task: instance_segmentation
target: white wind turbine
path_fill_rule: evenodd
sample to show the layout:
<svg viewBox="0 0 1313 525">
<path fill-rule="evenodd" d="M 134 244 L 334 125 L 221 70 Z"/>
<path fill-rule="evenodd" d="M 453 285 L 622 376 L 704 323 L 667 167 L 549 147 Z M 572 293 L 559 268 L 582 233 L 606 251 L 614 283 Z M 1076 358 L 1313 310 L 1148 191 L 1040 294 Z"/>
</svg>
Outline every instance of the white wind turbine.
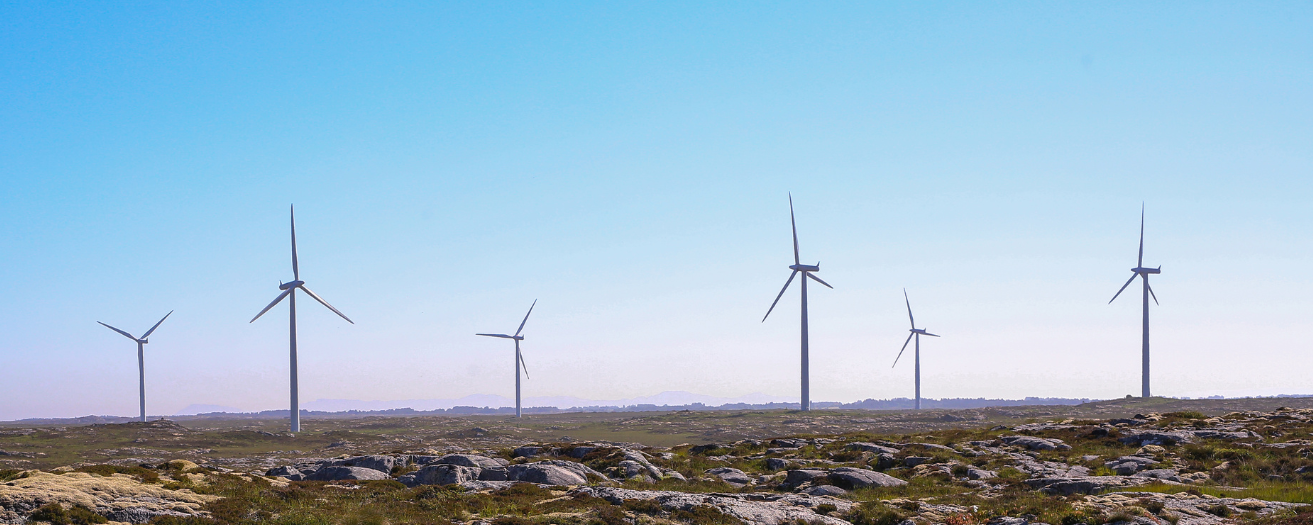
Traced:
<svg viewBox="0 0 1313 525">
<path fill-rule="evenodd" d="M 791 222 L 793 234 L 793 248 L 795 259 L 795 264 L 788 267 L 793 271 L 779 294 L 762 320 L 764 322 L 798 273 L 802 273 L 805 277 L 800 280 L 801 288 L 801 410 L 810 411 L 809 382 L 808 304 L 807 299 L 807 279 L 810 278 L 827 287 L 833 289 L 829 284 L 815 276 L 813 272 L 819 272 L 819 262 L 815 265 L 801 265 L 800 260 L 798 242 L 791 198 L 791 193 L 789 197 Z"/>
<path fill-rule="evenodd" d="M 171 315 L 171 311 L 139 338 L 133 336 L 127 332 L 104 323 L 97 321 L 100 324 L 128 338 L 133 340 L 137 343 L 139 367 L 139 384 L 140 406 L 140 421 L 145 422 L 146 418 L 144 379 L 144 345 L 148 344 L 148 338 L 164 320 Z"/>
<path fill-rule="evenodd" d="M 524 368 L 524 375 L 525 379 L 529 379 L 529 370 L 528 366 L 524 366 L 524 357 L 520 357 L 520 341 L 524 341 L 524 337 L 519 334 L 524 331 L 524 323 L 529 323 L 529 314 L 533 314 L 533 307 L 538 305 L 538 299 L 533 299 L 533 305 L 529 305 L 529 310 L 520 323 L 520 328 L 516 328 L 515 335 L 509 336 L 504 333 L 474 333 L 478 336 L 491 337 L 502 337 L 502 339 L 510 339 L 515 340 L 515 416 L 520 418 L 520 369 Z"/>
<path fill-rule="evenodd" d="M 297 372 L 296 291 L 299 289 L 350 323 L 355 324 L 350 319 L 306 287 L 304 281 L 299 280 L 299 271 L 297 255 L 295 230 L 294 207 L 291 208 L 291 241 L 292 267 L 294 275 L 294 280 L 286 283 L 280 283 L 279 288 L 282 292 L 249 322 L 252 323 L 259 318 L 285 298 L 290 298 L 289 304 L 290 350 L 290 409 L 290 427 L 292 432 L 300 432 L 299 415 L 299 394 Z"/>
<path fill-rule="evenodd" d="M 520 342 L 525 338 L 520 335 L 530 314 L 536 303 L 536 298 L 522 321 L 514 335 L 498 334 L 488 334 L 480 333 L 475 335 L 482 336 L 511 339 L 515 341 L 515 400 L 516 404 L 515 411 L 516 418 L 522 417 L 521 408 L 521 389 L 520 370 L 523 368 L 526 379 L 528 374 L 521 355 Z"/>
<path fill-rule="evenodd" d="M 916 339 L 915 350 L 915 409 L 921 409 L 920 380 L 919 338 L 923 335 L 934 337 L 941 337 L 938 335 L 929 333 L 924 329 L 916 329 L 914 320 L 910 306 L 910 300 L 908 300 L 906 291 L 904 288 L 905 302 L 907 306 L 911 327 L 909 336 L 891 368 L 895 366 L 908 344 L 914 338 Z"/>
<path fill-rule="evenodd" d="M 1121 294 L 1137 276 L 1143 280 L 1142 318 L 1142 397 L 1150 397 L 1150 355 L 1149 332 L 1149 299 L 1152 295 L 1155 304 L 1159 303 L 1148 282 L 1148 275 L 1161 273 L 1161 265 L 1157 268 L 1147 268 L 1143 266 L 1144 238 L 1144 209 L 1142 204 L 1142 210 L 1139 253 L 1137 261 L 1137 267 L 1131 269 L 1133 275 L 1114 296 L 1109 302 L 1109 304 Z"/>
</svg>

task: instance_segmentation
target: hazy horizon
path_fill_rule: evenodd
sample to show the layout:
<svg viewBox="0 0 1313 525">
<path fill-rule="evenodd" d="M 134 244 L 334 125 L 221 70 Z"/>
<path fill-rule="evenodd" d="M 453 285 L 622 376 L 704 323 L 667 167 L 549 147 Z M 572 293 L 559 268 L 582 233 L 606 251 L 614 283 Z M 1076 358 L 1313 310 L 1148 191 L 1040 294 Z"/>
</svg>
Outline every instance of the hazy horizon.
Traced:
<svg viewBox="0 0 1313 525">
<path fill-rule="evenodd" d="M 357 324 L 351 325 L 303 297 L 298 310 L 301 399 L 449 399 L 477 393 L 513 397 L 512 348 L 474 333 L 513 331 L 532 301 L 539 301 L 524 330 L 525 395 L 624 400 L 674 390 L 728 399 L 754 392 L 796 399 L 799 390 L 798 291 L 792 288 L 766 322 L 761 321 L 793 264 L 787 198 L 792 191 L 802 255 L 834 289 L 810 288 L 812 399 L 843 402 L 913 396 L 911 361 L 890 367 L 907 334 L 905 287 L 920 326 L 944 337 L 922 340 L 922 396 L 1115 398 L 1140 392 L 1140 297 L 1109 301 L 1135 265 L 1141 205 L 1146 207 L 1145 264 L 1164 271 L 1153 279 L 1153 393 L 1176 398 L 1310 393 L 1313 242 L 1313 98 L 1313 4 L 743 4 L 53 5 L 1 5 L 0 59 L 8 74 L 0 76 L 0 329 L 4 330 L 0 420 L 137 412 L 136 346 L 96 321 L 139 333 L 173 309 L 145 349 L 147 413 L 172 413 L 194 404 L 285 410 L 288 396 L 287 309 L 283 304 L 248 324 L 291 277 L 287 207 L 296 204 L 301 278 Z"/>
</svg>

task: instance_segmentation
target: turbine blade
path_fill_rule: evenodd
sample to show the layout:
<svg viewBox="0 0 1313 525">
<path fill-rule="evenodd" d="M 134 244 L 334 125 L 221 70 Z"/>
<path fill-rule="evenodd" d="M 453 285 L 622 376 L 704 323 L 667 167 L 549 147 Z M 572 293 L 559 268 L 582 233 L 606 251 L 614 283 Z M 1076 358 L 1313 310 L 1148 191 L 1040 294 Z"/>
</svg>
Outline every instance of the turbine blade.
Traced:
<svg viewBox="0 0 1313 525">
<path fill-rule="evenodd" d="M 791 222 L 793 238 L 793 244 L 795 259 L 795 265 L 800 265 L 800 260 L 797 235 L 796 230 L 796 221 L 794 218 L 794 213 L 792 201 L 790 192 L 789 196 L 790 208 Z"/>
<path fill-rule="evenodd" d="M 1109 302 L 1109 304 L 1119 296 L 1121 292 L 1125 290 L 1126 288 L 1139 274 L 1137 273 L 1132 276 L 1114 296 Z"/>
<path fill-rule="evenodd" d="M 827 287 L 828 288 L 833 289 L 833 287 L 824 281 L 809 272 L 805 274 L 807 277 L 812 279 Z"/>
<path fill-rule="evenodd" d="M 319 296 L 303 285 L 299 287 L 314 299 L 353 325 L 354 322 Z"/>
<path fill-rule="evenodd" d="M 1153 298 L 1156 305 L 1160 305 L 1153 291 L 1151 286 L 1148 285 L 1147 280 L 1147 276 L 1146 279 L 1146 286 L 1152 298 Z"/>
<path fill-rule="evenodd" d="M 529 378 L 529 374 L 527 370 L 527 364 L 526 366 L 522 357 L 522 354 L 517 347 L 517 358 L 524 372 L 527 380 Z"/>
<path fill-rule="evenodd" d="M 939 335 L 933 334 L 927 332 L 927 333 L 923 334 L 925 335 L 935 337 L 940 337 Z"/>
<path fill-rule="evenodd" d="M 106 324 L 102 322 L 96 321 L 100 324 L 108 328 L 125 336 L 126 337 L 135 341 L 137 340 L 137 338 L 126 332 Z"/>
<path fill-rule="evenodd" d="M 523 329 L 524 326 L 536 303 L 536 298 L 530 308 L 516 332 L 515 335 L 519 335 Z"/>
<path fill-rule="evenodd" d="M 273 301 L 257 314 L 250 322 L 253 322 L 264 314 L 281 301 L 292 292 L 296 288 L 289 288 L 276 297 Z"/>
<path fill-rule="evenodd" d="M 900 351 L 893 364 L 890 368 L 893 368 L 901 357 L 902 353 L 903 353 L 910 342 L 915 333 L 911 333 Z"/>
<path fill-rule="evenodd" d="M 909 319 L 912 329 L 915 329 L 915 325 L 914 320 L 910 306 L 910 300 L 908 299 L 906 290 L 904 288 L 905 301 L 909 315 Z"/>
<path fill-rule="evenodd" d="M 292 257 L 292 264 L 294 272 L 294 279 L 299 281 L 299 270 L 297 254 L 295 230 L 294 204 L 291 209 L 291 235 Z"/>
<path fill-rule="evenodd" d="M 1139 249 L 1139 253 L 1137 261 L 1137 267 L 1143 267 L 1143 252 L 1144 230 L 1144 206 L 1142 202 L 1142 214 L 1141 227 Z"/>
<path fill-rule="evenodd" d="M 147 339 L 151 334 L 166 319 L 170 316 L 173 311 L 171 311 L 165 316 L 141 337 L 141 339 Z"/>
<path fill-rule="evenodd" d="M 513 339 L 513 336 L 502 334 L 492 334 L 478 333 L 474 335 L 482 336 L 502 338 Z"/>
<path fill-rule="evenodd" d="M 779 300 L 787 289 L 798 272 L 796 269 L 791 274 L 789 278 L 775 300 L 772 304 L 766 315 L 763 317 L 762 322 L 764 322 L 769 315 L 777 304 Z"/>
</svg>

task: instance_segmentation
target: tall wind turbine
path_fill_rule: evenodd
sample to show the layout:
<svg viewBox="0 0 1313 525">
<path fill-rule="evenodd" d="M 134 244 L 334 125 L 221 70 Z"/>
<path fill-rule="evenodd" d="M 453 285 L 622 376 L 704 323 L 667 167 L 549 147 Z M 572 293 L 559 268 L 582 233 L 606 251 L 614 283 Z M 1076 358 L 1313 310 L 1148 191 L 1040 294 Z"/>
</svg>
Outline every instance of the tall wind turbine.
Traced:
<svg viewBox="0 0 1313 525">
<path fill-rule="evenodd" d="M 482 336 L 512 339 L 515 343 L 515 401 L 516 403 L 515 414 L 517 418 L 522 417 L 521 408 L 521 388 L 520 371 L 523 367 L 526 379 L 528 374 L 522 359 L 520 348 L 520 342 L 525 338 L 520 335 L 528 318 L 536 304 L 536 298 L 514 335 L 498 334 L 488 334 L 480 333 L 475 335 Z"/>
<path fill-rule="evenodd" d="M 891 367 L 895 366 L 904 351 L 913 338 L 916 338 L 915 351 L 915 409 L 921 409 L 920 380 L 919 337 L 923 335 L 934 337 L 941 337 L 938 335 L 929 333 L 924 329 L 920 329 L 916 328 L 910 305 L 910 300 L 908 300 L 906 291 L 904 288 L 905 300 L 907 306 L 911 328 L 909 336 L 897 357 L 894 363 Z"/>
<path fill-rule="evenodd" d="M 146 332 L 142 337 L 138 338 L 124 331 L 104 323 L 97 321 L 100 324 L 136 342 L 138 350 L 139 372 L 140 415 L 140 422 L 146 422 L 145 396 L 144 383 L 144 345 L 148 344 L 148 338 L 172 312 L 171 311 Z"/>
<path fill-rule="evenodd" d="M 290 349 L 290 409 L 290 428 L 292 432 L 300 432 L 299 415 L 299 394 L 297 372 L 296 291 L 299 289 L 350 323 L 355 324 L 342 313 L 306 287 L 304 281 L 299 280 L 299 271 L 296 244 L 294 210 L 294 205 L 291 209 L 291 257 L 294 280 L 286 283 L 280 283 L 279 288 L 282 292 L 249 322 L 252 323 L 259 318 L 285 298 L 290 298 L 289 305 Z"/>
<path fill-rule="evenodd" d="M 762 320 L 764 322 L 798 273 L 802 273 L 804 277 L 800 280 L 801 288 L 801 410 L 810 411 L 809 382 L 808 314 L 807 297 L 807 279 L 810 278 L 827 287 L 833 289 L 830 285 L 817 277 L 812 273 L 820 271 L 819 262 L 815 265 L 801 265 L 800 260 L 797 236 L 791 194 L 789 195 L 791 223 L 793 232 L 793 248 L 795 260 L 795 264 L 789 266 L 792 272 L 781 291 Z"/>
<path fill-rule="evenodd" d="M 1142 397 L 1150 397 L 1150 355 L 1149 332 L 1149 299 L 1152 295 L 1155 304 L 1159 303 L 1148 281 L 1148 275 L 1161 273 L 1161 265 L 1157 268 L 1146 268 L 1143 264 L 1144 240 L 1144 209 L 1142 204 L 1142 210 L 1139 253 L 1136 267 L 1131 269 L 1133 275 L 1114 296 L 1109 302 L 1109 304 L 1119 296 L 1121 292 L 1125 290 L 1137 276 L 1142 278 L 1143 283 L 1142 302 L 1143 308 L 1142 321 L 1143 325 L 1142 334 Z"/>
</svg>

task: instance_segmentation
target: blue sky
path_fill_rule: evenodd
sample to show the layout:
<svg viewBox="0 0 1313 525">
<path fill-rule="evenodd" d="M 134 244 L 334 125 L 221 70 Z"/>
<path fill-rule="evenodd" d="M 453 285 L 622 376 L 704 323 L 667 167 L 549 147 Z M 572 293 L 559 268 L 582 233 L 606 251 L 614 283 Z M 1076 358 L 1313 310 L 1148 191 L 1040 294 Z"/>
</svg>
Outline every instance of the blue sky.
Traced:
<svg viewBox="0 0 1313 525">
<path fill-rule="evenodd" d="M 147 349 L 148 405 L 154 415 L 202 402 L 256 410 L 286 407 L 286 308 L 247 324 L 289 278 L 287 207 L 296 203 L 303 279 L 358 324 L 312 305 L 300 316 L 302 398 L 388 400 L 512 394 L 511 349 L 472 333 L 513 330 L 531 301 L 540 301 L 526 328 L 527 395 L 616 399 L 679 389 L 720 396 L 797 394 L 797 296 L 794 290 L 765 324 L 759 321 L 789 273 L 788 192 L 795 196 L 802 254 L 836 290 L 812 288 L 813 399 L 839 401 L 912 395 L 911 369 L 889 366 L 907 332 L 901 292 L 907 286 L 920 323 L 943 336 L 924 347 L 923 394 L 929 397 L 1117 397 L 1139 391 L 1139 304 L 1134 296 L 1106 305 L 1134 264 L 1140 204 L 1148 206 L 1146 264 L 1163 266 L 1153 318 L 1155 393 L 1180 396 L 1309 393 L 1310 337 L 1313 105 L 1313 7 L 1306 3 L 619 3 L 17 4 L 0 6 L 0 329 L 4 330 L 0 418 L 136 413 L 136 372 L 132 344 L 94 322 L 140 332 L 174 309 Z"/>
</svg>

